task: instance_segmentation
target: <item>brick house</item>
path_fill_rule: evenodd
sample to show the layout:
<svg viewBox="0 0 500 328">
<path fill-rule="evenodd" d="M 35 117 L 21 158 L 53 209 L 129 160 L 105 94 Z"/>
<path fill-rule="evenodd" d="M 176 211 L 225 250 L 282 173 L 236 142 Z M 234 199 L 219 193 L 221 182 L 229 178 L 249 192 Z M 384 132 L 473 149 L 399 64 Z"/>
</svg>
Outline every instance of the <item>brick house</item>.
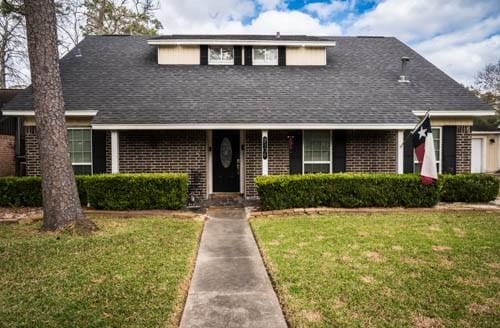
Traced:
<svg viewBox="0 0 500 328">
<path fill-rule="evenodd" d="M 471 128 L 473 116 L 493 115 L 492 109 L 396 38 L 378 37 L 335 37 L 277 36 L 253 35 L 174 35 L 154 37 L 134 36 L 89 36 L 61 60 L 61 66 L 71 159 L 76 173 L 159 172 L 185 172 L 189 174 L 191 193 L 200 200 L 218 193 L 235 193 L 251 199 L 257 196 L 253 180 L 257 175 L 296 174 L 311 172 L 380 172 L 401 173 L 417 171 L 411 146 L 400 147 L 409 131 L 429 107 L 434 128 L 438 168 L 441 173 L 470 172 L 471 154 Z M 6 106 L 4 115 L 25 117 L 27 175 L 40 174 L 37 141 L 29 87 Z"/>
</svg>

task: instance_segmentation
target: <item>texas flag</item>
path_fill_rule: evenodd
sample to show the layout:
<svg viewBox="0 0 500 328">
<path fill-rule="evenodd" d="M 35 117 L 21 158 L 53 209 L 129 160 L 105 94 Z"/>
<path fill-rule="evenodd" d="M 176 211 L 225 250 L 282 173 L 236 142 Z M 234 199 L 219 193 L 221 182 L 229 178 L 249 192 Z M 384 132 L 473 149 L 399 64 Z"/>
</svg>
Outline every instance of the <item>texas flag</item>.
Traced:
<svg viewBox="0 0 500 328">
<path fill-rule="evenodd" d="M 422 183 L 426 185 L 431 184 L 438 179 L 437 169 L 436 164 L 434 144 L 429 114 L 427 113 L 423 120 L 415 128 L 412 133 L 413 137 L 413 145 L 417 159 L 421 167 L 420 175 Z"/>
</svg>

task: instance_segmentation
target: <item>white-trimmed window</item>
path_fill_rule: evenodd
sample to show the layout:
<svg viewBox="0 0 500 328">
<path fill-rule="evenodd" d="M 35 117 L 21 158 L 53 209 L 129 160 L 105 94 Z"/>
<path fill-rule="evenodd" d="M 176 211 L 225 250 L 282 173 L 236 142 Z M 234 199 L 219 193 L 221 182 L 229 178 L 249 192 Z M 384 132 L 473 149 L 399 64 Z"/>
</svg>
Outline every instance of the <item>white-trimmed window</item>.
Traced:
<svg viewBox="0 0 500 328">
<path fill-rule="evenodd" d="M 276 47 L 254 47 L 252 48 L 253 54 L 253 65 L 278 65 L 278 48 Z"/>
<path fill-rule="evenodd" d="M 92 132 L 90 128 L 68 128 L 68 145 L 70 158 L 75 174 L 92 174 Z"/>
<path fill-rule="evenodd" d="M 309 130 L 303 132 L 303 173 L 327 173 L 331 172 L 331 132 L 328 130 Z"/>
<path fill-rule="evenodd" d="M 234 65 L 234 49 L 233 47 L 221 46 L 214 46 L 208 48 L 208 64 L 211 65 Z"/>
<path fill-rule="evenodd" d="M 435 155 L 437 167 L 437 172 L 440 173 L 442 172 L 441 162 L 442 152 L 442 128 L 440 127 L 432 127 L 432 131 L 435 151 Z M 421 165 L 418 162 L 415 153 L 414 154 L 414 172 L 416 173 L 420 173 L 420 169 Z"/>
</svg>

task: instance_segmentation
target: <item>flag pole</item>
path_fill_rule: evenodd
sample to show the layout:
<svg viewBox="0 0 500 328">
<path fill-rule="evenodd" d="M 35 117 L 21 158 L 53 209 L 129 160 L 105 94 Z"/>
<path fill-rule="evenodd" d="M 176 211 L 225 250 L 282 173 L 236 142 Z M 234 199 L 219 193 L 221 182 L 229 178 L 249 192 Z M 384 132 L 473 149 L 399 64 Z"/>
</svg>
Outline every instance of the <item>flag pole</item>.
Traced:
<svg viewBox="0 0 500 328">
<path fill-rule="evenodd" d="M 431 107 L 429 107 L 424 115 L 424 117 L 417 123 L 415 127 L 407 136 L 399 146 L 399 148 L 403 147 L 405 143 L 406 143 L 410 136 L 412 136 L 415 132 L 421 125 L 427 117 L 428 116 L 430 115 Z"/>
</svg>

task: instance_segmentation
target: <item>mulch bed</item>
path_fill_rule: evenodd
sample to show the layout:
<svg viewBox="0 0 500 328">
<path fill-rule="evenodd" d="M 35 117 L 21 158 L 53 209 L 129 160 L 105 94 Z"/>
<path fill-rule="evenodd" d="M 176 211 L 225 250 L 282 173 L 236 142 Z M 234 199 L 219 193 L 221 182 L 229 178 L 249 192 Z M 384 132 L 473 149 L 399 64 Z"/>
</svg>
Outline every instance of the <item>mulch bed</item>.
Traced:
<svg viewBox="0 0 500 328">
<path fill-rule="evenodd" d="M 284 216 L 290 216 L 307 214 L 311 215 L 318 214 L 323 214 L 343 212 L 375 212 L 420 211 L 430 212 L 433 211 L 462 211 L 467 210 L 496 211 L 500 211 L 500 198 L 495 201 L 488 203 L 471 204 L 469 203 L 440 203 L 436 206 L 432 208 L 405 208 L 401 207 L 391 208 L 331 208 L 327 207 L 317 208 L 298 208 L 278 210 L 262 211 L 255 208 L 250 212 L 250 217 Z"/>
<path fill-rule="evenodd" d="M 179 211 L 163 210 L 126 211 L 109 211 L 89 209 L 84 209 L 84 214 L 95 216 L 107 216 L 124 218 L 143 217 L 166 217 L 180 219 L 203 219 L 202 215 L 189 211 L 177 210 Z M 0 224 L 29 223 L 43 218 L 43 208 L 23 207 L 0 207 Z"/>
</svg>

